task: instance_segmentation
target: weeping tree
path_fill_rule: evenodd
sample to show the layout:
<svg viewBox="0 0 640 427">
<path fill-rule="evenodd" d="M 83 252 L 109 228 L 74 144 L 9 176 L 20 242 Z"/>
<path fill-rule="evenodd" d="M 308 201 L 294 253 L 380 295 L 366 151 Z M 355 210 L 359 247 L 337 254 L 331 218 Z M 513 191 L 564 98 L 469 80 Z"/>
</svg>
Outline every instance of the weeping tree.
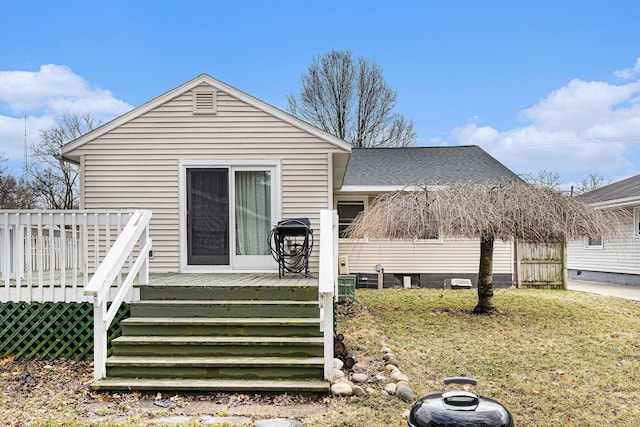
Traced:
<svg viewBox="0 0 640 427">
<path fill-rule="evenodd" d="M 376 199 L 372 205 L 358 216 L 348 231 L 350 236 L 386 239 L 404 239 L 423 238 L 435 235 L 454 238 L 471 238 L 480 240 L 480 257 L 478 277 L 478 303 L 474 309 L 475 313 L 487 313 L 494 310 L 492 274 L 493 248 L 495 240 L 509 242 L 515 238 L 537 243 L 572 240 L 587 236 L 614 237 L 622 231 L 624 222 L 628 222 L 628 213 L 624 210 L 596 210 L 578 197 L 571 197 L 553 189 L 537 187 L 520 181 L 511 181 L 502 183 L 484 184 L 469 182 L 448 184 L 433 191 L 421 185 L 418 191 L 398 191 L 385 194 Z"/>
</svg>

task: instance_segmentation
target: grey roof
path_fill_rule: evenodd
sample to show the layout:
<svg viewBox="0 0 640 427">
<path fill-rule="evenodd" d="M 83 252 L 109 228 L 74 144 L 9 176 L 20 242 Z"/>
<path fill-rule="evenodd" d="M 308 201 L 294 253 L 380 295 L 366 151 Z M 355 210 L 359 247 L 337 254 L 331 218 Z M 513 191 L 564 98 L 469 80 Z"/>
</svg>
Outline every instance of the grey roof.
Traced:
<svg viewBox="0 0 640 427">
<path fill-rule="evenodd" d="M 603 202 L 634 197 L 640 197 L 640 174 L 599 188 L 587 193 L 584 193 L 581 197 L 587 201 L 592 203 L 597 202 Z"/>
<path fill-rule="evenodd" d="M 344 180 L 342 185 L 394 185 L 401 186 L 421 183 L 430 184 L 443 184 L 455 182 L 471 181 L 479 183 L 518 179 L 517 175 L 481 148 L 475 146 L 454 146 L 352 149 Z"/>
</svg>

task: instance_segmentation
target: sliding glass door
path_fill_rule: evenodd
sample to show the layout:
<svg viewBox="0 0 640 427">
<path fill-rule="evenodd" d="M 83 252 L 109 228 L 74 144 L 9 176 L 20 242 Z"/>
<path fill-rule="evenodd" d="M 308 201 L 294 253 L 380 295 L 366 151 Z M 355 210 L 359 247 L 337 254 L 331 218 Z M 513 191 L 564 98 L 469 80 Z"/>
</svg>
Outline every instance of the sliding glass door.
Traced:
<svg viewBox="0 0 640 427">
<path fill-rule="evenodd" d="M 224 168 L 187 168 L 187 257 L 188 265 L 196 265 L 227 266 L 233 269 L 253 269 L 260 270 L 274 268 L 267 239 L 270 231 L 275 223 L 276 196 L 273 181 L 275 167 L 257 167 L 231 166 Z"/>
</svg>

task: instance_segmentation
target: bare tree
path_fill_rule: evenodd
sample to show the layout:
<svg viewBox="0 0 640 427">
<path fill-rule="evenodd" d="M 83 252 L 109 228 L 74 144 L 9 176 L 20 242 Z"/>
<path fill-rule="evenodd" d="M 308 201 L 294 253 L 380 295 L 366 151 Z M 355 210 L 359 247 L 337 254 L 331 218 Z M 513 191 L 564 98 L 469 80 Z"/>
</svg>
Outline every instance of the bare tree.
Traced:
<svg viewBox="0 0 640 427">
<path fill-rule="evenodd" d="M 605 182 L 605 178 L 601 176 L 596 173 L 590 173 L 587 177 L 580 181 L 575 184 L 572 188 L 572 193 L 576 195 L 580 195 L 594 190 L 608 184 L 608 182 Z"/>
<path fill-rule="evenodd" d="M 566 195 L 559 191 L 531 185 L 520 181 L 493 184 L 455 183 L 434 191 L 428 191 L 425 186 L 422 191 L 399 191 L 385 194 L 359 215 L 348 231 L 351 236 L 390 239 L 405 239 L 438 234 L 444 237 L 480 239 L 480 258 L 478 278 L 478 303 L 473 310 L 478 313 L 486 313 L 494 310 L 492 273 L 493 247 L 495 239 L 509 242 L 514 238 L 539 243 L 580 238 L 586 236 L 612 237 L 623 231 L 629 215 L 625 210 L 596 210 L 579 198 Z"/>
<path fill-rule="evenodd" d="M 71 114 L 62 116 L 58 127 L 40 130 L 41 141 L 29 147 L 32 161 L 29 166 L 29 177 L 42 207 L 54 209 L 72 209 L 78 207 L 77 173 L 74 168 L 64 163 L 61 159 L 61 149 L 63 145 L 79 137 L 100 125 L 100 121 L 90 114 Z"/>
<path fill-rule="evenodd" d="M 291 113 L 348 142 L 355 148 L 400 147 L 413 145 L 418 138 L 413 128 L 413 123 L 400 114 L 391 113 L 397 102 L 397 93 L 387 83 L 383 76 L 381 67 L 371 60 L 361 57 L 354 59 L 351 50 L 338 51 L 333 50 L 325 54 L 315 57 L 306 73 L 301 76 L 302 83 L 300 91 L 297 95 L 291 94 L 287 96 L 288 108 Z"/>
<path fill-rule="evenodd" d="M 557 190 L 561 189 L 560 175 L 556 172 L 541 170 L 535 174 L 531 173 L 521 175 L 521 178 L 526 182 L 535 186 Z"/>
<path fill-rule="evenodd" d="M 6 168 L 0 168 L 0 209 L 33 209 L 36 205 L 36 199 L 32 188 L 24 179 L 24 177 L 18 179 L 7 173 Z M 0 162 L 3 162 L 7 160 L 4 154 L 0 154 Z"/>
</svg>

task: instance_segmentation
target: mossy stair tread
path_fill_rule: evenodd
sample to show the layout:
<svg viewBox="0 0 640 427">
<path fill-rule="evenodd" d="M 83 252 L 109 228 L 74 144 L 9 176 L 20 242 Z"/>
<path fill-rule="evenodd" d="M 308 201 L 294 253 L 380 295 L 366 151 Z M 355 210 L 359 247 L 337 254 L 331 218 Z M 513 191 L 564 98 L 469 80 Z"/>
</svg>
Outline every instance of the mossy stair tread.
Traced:
<svg viewBox="0 0 640 427">
<path fill-rule="evenodd" d="M 235 325 L 282 326 L 314 326 L 320 324 L 320 318 L 224 318 L 172 317 L 132 317 L 123 320 L 121 323 L 137 325 Z"/>
<path fill-rule="evenodd" d="M 244 306 L 308 306 L 318 306 L 318 301 L 290 300 L 201 300 L 170 300 L 154 299 L 152 300 L 142 300 L 131 303 L 134 305 L 174 305 L 178 306 L 183 305 L 187 306 L 192 305 L 212 305 L 233 306 L 237 305 Z"/>
<path fill-rule="evenodd" d="M 112 356 L 107 359 L 107 366 L 125 366 L 174 367 L 250 367 L 254 368 L 259 367 L 279 367 L 283 366 L 292 367 L 324 367 L 324 361 L 322 357 L 186 357 L 182 356 L 178 357 L 128 356 Z"/>
<path fill-rule="evenodd" d="M 159 344 L 182 345 L 224 345 L 228 344 L 251 345 L 323 345 L 323 337 L 255 337 L 233 336 L 120 336 L 111 342 L 119 344 L 131 344 L 135 345 L 142 344 L 146 344 L 155 345 Z"/>
<path fill-rule="evenodd" d="M 96 390 L 149 390 L 158 391 L 162 390 L 199 392 L 218 391 L 243 392 L 264 392 L 289 391 L 294 392 L 325 393 L 329 392 L 330 382 L 320 380 L 240 380 L 218 379 L 149 379 L 127 378 L 106 378 L 95 381 L 91 387 Z"/>
</svg>

